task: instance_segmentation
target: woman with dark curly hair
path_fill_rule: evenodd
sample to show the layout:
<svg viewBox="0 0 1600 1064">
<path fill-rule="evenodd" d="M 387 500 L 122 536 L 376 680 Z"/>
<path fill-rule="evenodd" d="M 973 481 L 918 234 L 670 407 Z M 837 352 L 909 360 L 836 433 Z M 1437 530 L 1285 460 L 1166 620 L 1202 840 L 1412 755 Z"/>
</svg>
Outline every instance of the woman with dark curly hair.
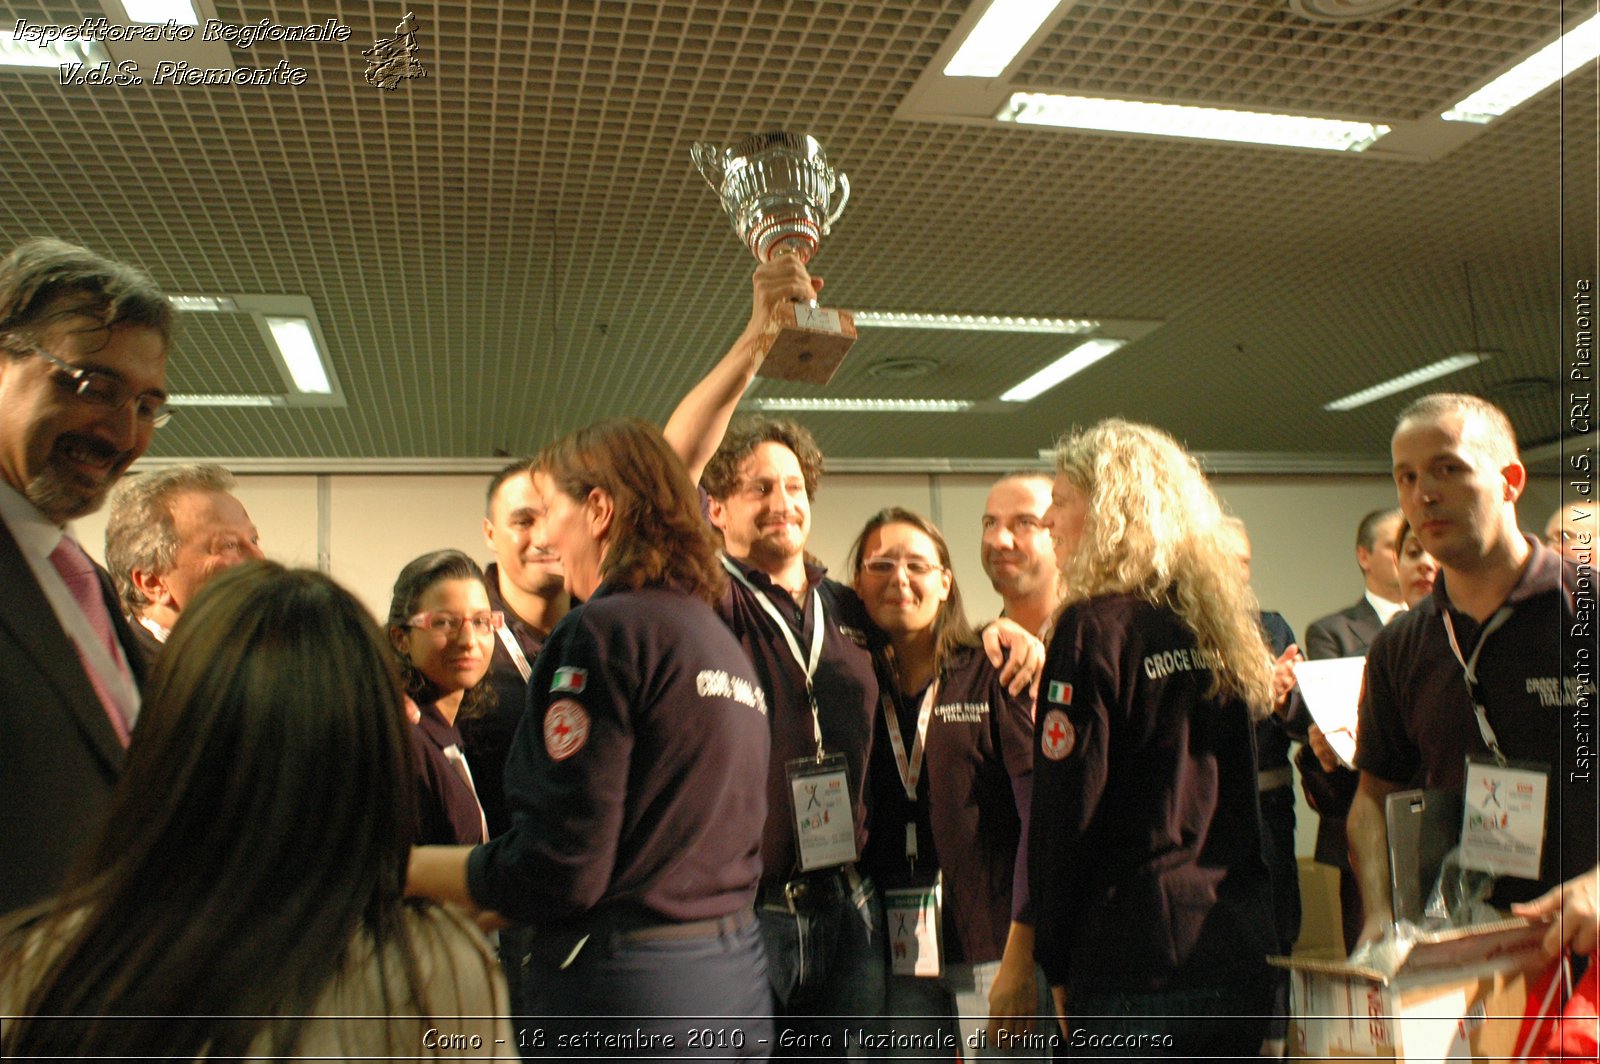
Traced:
<svg viewBox="0 0 1600 1064">
<path fill-rule="evenodd" d="M 401 898 L 406 859 L 413 836 L 413 786 L 401 693 L 391 655 L 365 608 L 326 576 L 269 563 L 248 563 L 216 577 L 184 611 L 155 669 L 107 822 L 85 851 L 60 897 L 0 922 L 0 1017 L 0 1059 L 411 1058 L 454 1040 L 509 1038 L 504 982 L 484 940 L 461 914 Z"/>
<path fill-rule="evenodd" d="M 609 420 L 575 432 L 545 450 L 532 464 L 534 485 L 546 509 L 543 545 L 560 556 L 568 588 L 581 601 L 551 632 L 530 677 L 529 704 L 508 760 L 505 780 L 513 827 L 486 845 L 469 849 L 421 847 L 412 854 L 410 890 L 529 923 L 534 929 L 528 1005 L 546 1042 L 524 1050 L 630 1048 L 630 1056 L 766 1057 L 772 1045 L 771 1004 L 759 927 L 752 908 L 759 879 L 769 741 L 764 697 L 746 655 L 713 611 L 725 581 L 694 485 L 658 430 L 638 420 Z"/>
<path fill-rule="evenodd" d="M 495 694 L 486 680 L 492 654 L 494 634 L 503 622 L 501 614 L 491 610 L 484 574 L 472 559 L 458 550 L 440 550 L 423 555 L 404 566 L 394 585 L 387 627 L 411 703 L 413 752 L 418 776 L 418 844 L 475 844 L 487 840 L 486 822 L 462 748 L 457 721 L 477 715 Z"/>
</svg>

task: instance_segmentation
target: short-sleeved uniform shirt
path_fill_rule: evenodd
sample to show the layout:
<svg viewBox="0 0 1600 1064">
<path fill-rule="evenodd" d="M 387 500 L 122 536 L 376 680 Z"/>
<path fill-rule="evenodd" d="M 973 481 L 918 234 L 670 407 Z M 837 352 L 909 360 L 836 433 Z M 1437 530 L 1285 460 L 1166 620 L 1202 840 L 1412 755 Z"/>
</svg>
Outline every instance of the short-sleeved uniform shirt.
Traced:
<svg viewBox="0 0 1600 1064">
<path fill-rule="evenodd" d="M 771 758 L 766 784 L 768 815 L 761 846 L 765 881 L 782 884 L 800 871 L 786 766 L 790 760 L 816 755 L 815 726 L 802 664 L 795 659 L 786 640 L 755 597 L 761 594 L 774 606 L 789 627 L 802 654 L 808 654 L 815 624 L 824 625 L 820 657 L 813 683 L 825 752 L 846 757 L 855 817 L 858 854 L 864 851 L 867 839 L 865 783 L 878 697 L 878 684 L 868 646 L 871 623 L 853 590 L 826 577 L 823 568 L 807 564 L 808 591 L 801 606 L 760 571 L 730 558 L 754 590 L 730 576 L 718 612 L 753 663 L 770 710 Z M 816 614 L 810 589 L 818 591 L 823 614 Z"/>
<path fill-rule="evenodd" d="M 571 610 L 553 630 L 529 682 L 529 707 L 515 737 L 505 776 L 512 827 L 468 857 L 468 886 L 476 902 L 517 920 L 544 927 L 609 905 L 641 911 L 665 921 L 688 922 L 726 916 L 752 904 L 760 875 L 760 848 L 768 754 L 766 702 L 747 657 L 706 602 L 670 585 L 632 590 L 605 583 L 588 602 Z"/>
<path fill-rule="evenodd" d="M 1488 720 L 1506 757 L 1540 763 L 1552 772 L 1541 878 L 1537 881 L 1502 879 L 1492 899 L 1497 905 L 1531 898 L 1596 864 L 1593 687 L 1580 687 L 1580 670 L 1592 684 L 1595 640 L 1593 617 L 1577 614 L 1573 590 L 1579 579 L 1575 565 L 1529 537 L 1531 555 L 1505 603 L 1510 617 L 1484 641 L 1476 668 Z M 1360 708 L 1357 767 L 1386 781 L 1407 786 L 1420 772 L 1425 788 L 1463 794 L 1468 755 L 1489 755 L 1474 713 L 1462 666 L 1451 649 L 1443 618 L 1448 609 L 1463 656 L 1469 659 L 1486 626 L 1450 606 L 1446 574 L 1441 572 L 1432 595 L 1385 627 L 1372 644 L 1367 658 L 1365 691 Z"/>
<path fill-rule="evenodd" d="M 1032 702 L 1011 696 L 980 649 L 964 647 L 953 652 L 940 677 L 927 728 L 924 757 L 914 802 L 907 796 L 888 735 L 888 716 L 882 713 L 868 772 L 873 825 L 863 863 L 881 889 L 930 885 L 938 872 L 943 874 L 943 926 L 945 959 L 953 963 L 981 963 L 1000 959 L 1008 933 L 1022 823 L 1016 800 L 1018 789 L 1032 785 Z M 895 696 L 895 711 L 909 762 L 924 692 Z M 915 825 L 917 860 L 907 858 L 907 824 Z M 896 689 L 890 673 L 881 680 L 885 693 Z"/>
<path fill-rule="evenodd" d="M 495 694 L 494 703 L 479 716 L 457 722 L 492 838 L 502 833 L 510 826 L 510 813 L 505 803 L 503 778 L 505 765 L 517 727 L 526 708 L 528 684 L 500 636 L 496 632 L 487 679 Z M 484 571 L 491 609 L 504 613 L 506 627 L 531 667 L 546 640 L 546 633 L 525 622 L 506 605 L 500 594 L 497 563 L 490 563 Z"/>
<path fill-rule="evenodd" d="M 414 769 L 418 783 L 418 844 L 473 845 L 484 841 L 484 823 L 477 796 L 453 758 L 462 758 L 459 730 L 445 721 L 433 701 L 419 704 L 420 719 L 409 727 Z"/>
<path fill-rule="evenodd" d="M 1062 613 L 1049 648 L 1037 711 L 1029 879 L 1036 920 L 1036 956 L 1051 983 L 1076 991 L 1143 993 L 1245 984 L 1262 977 L 1266 955 L 1275 949 L 1269 872 L 1263 857 L 1252 722 L 1243 701 L 1206 695 L 1213 674 L 1192 633 L 1173 610 L 1129 595 L 1105 595 L 1071 605 Z"/>
</svg>

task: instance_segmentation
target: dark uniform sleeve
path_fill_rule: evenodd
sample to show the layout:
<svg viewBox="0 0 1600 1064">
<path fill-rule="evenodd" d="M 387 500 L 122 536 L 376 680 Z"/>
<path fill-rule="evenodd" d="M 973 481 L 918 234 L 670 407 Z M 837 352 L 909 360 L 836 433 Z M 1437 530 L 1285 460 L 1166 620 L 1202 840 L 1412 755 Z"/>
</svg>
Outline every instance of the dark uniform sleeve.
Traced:
<svg viewBox="0 0 1600 1064">
<path fill-rule="evenodd" d="M 1106 787 L 1109 755 L 1109 724 L 1119 700 L 1116 670 L 1105 665 L 1106 649 L 1096 645 L 1096 633 L 1086 627 L 1081 607 L 1072 607 L 1062 615 L 1051 644 L 1042 685 L 1035 735 L 1034 785 L 1029 836 L 1029 880 L 1036 932 L 1035 956 L 1053 987 L 1068 983 L 1068 962 L 1075 936 L 1089 907 L 1084 896 L 1090 870 L 1099 858 L 1089 834 Z M 1053 756 L 1061 751 L 1064 733 L 1072 735 L 1069 753 Z M 1064 715 L 1071 731 L 1056 729 L 1058 712 Z M 1061 695 L 1067 702 L 1051 700 Z"/>
<path fill-rule="evenodd" d="M 999 682 L 998 673 L 991 669 L 990 702 L 995 744 L 1008 773 L 1020 824 L 1019 842 L 1013 872 L 1012 919 L 1032 924 L 1033 916 L 1028 889 L 1028 838 L 1031 816 L 1033 757 L 1034 704 L 1032 698 L 1014 696 Z"/>
<path fill-rule="evenodd" d="M 473 851 L 468 864 L 468 888 L 478 904 L 517 920 L 546 924 L 592 907 L 601 898 L 611 878 L 620 834 L 634 738 L 629 695 L 638 690 L 636 654 L 614 644 L 625 632 L 597 633 L 586 623 L 560 625 L 541 654 L 529 684 L 529 707 L 518 729 L 507 763 L 505 782 L 513 824 L 505 834 Z"/>
<path fill-rule="evenodd" d="M 1401 697 L 1416 697 L 1418 692 L 1404 692 L 1402 680 L 1397 674 L 1396 640 L 1391 629 L 1385 629 L 1372 644 L 1367 659 L 1360 704 L 1356 764 L 1357 768 L 1389 782 L 1404 784 L 1413 778 L 1420 766 L 1420 753 L 1406 733 L 1401 704 Z"/>
</svg>

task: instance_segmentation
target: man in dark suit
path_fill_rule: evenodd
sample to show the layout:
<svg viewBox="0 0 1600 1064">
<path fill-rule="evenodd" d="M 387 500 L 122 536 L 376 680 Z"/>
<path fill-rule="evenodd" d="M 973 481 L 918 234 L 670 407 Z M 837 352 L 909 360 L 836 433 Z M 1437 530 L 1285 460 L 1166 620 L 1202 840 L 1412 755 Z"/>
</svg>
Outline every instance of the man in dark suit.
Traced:
<svg viewBox="0 0 1600 1064">
<path fill-rule="evenodd" d="M 0 461 L 0 676 L 0 855 L 0 914 L 40 900 L 59 889 L 79 842 L 99 829 L 138 711 L 142 668 L 107 574 L 93 564 L 64 528 L 69 521 L 99 508 L 112 486 L 146 449 L 156 426 L 165 420 L 165 365 L 173 321 L 172 306 L 144 273 L 58 240 L 27 240 L 0 261 Z"/>
<path fill-rule="evenodd" d="M 1359 523 L 1355 555 L 1366 586 L 1363 598 L 1351 606 L 1311 623 L 1306 630 L 1305 657 L 1314 660 L 1365 655 L 1372 640 L 1389 620 L 1404 609 L 1397 563 L 1396 539 L 1402 517 L 1398 508 L 1368 512 Z M 1359 773 L 1338 764 L 1314 725 L 1308 742 L 1297 752 L 1296 760 L 1307 801 L 1320 815 L 1315 852 L 1316 861 L 1339 868 L 1343 935 L 1347 951 L 1353 949 L 1362 925 L 1360 893 L 1349 863 L 1345 818 L 1359 782 Z"/>
</svg>

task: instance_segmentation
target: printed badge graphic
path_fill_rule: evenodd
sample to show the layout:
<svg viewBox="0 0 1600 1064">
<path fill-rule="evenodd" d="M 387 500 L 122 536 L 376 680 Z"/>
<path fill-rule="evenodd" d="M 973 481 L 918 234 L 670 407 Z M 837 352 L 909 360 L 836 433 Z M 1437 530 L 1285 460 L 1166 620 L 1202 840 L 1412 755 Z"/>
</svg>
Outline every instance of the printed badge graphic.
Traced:
<svg viewBox="0 0 1600 1064">
<path fill-rule="evenodd" d="M 1070 706 L 1072 702 L 1073 688 L 1072 684 L 1059 681 L 1051 681 L 1048 686 L 1047 693 L 1047 701 L 1058 704 Z"/>
<path fill-rule="evenodd" d="M 589 719 L 582 705 L 572 699 L 561 699 L 551 704 L 547 711 L 544 723 L 544 738 L 548 755 L 555 761 L 562 761 L 577 753 L 585 744 L 589 731 Z"/>
<path fill-rule="evenodd" d="M 554 693 L 565 692 L 580 693 L 585 689 L 587 673 L 585 669 L 574 667 L 560 667 L 555 673 L 550 691 Z"/>
<path fill-rule="evenodd" d="M 1045 717 L 1041 734 L 1042 751 L 1047 758 L 1054 761 L 1062 760 L 1071 753 L 1075 745 L 1076 736 L 1074 727 L 1063 711 L 1051 710 Z"/>
<path fill-rule="evenodd" d="M 363 50 L 362 54 L 367 58 L 366 81 L 392 92 L 402 80 L 427 77 L 427 72 L 418 58 L 417 23 L 414 12 L 408 12 L 396 27 L 394 37 L 379 39 L 372 48 Z"/>
</svg>

